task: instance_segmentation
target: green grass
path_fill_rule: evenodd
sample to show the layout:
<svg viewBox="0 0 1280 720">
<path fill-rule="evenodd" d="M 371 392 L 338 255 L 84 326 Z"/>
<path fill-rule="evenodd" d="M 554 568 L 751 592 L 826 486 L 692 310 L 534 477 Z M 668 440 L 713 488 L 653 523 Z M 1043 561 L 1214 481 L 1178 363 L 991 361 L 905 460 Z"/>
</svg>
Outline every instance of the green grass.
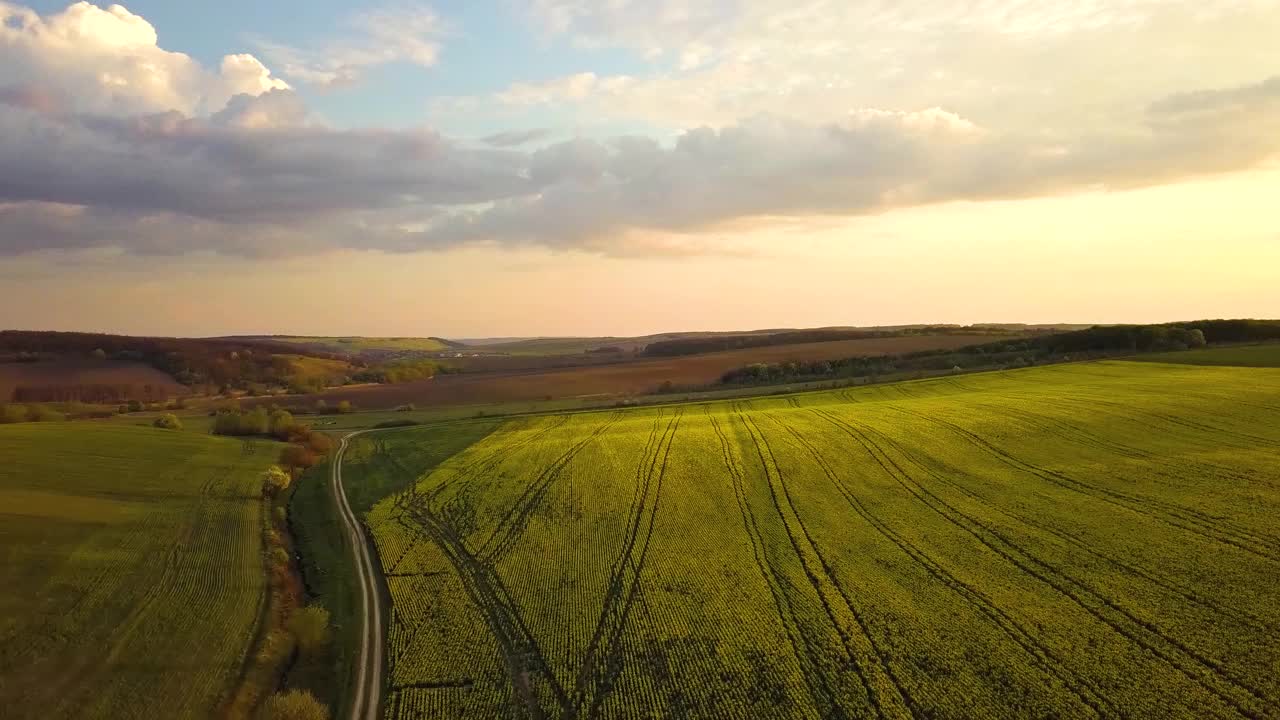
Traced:
<svg viewBox="0 0 1280 720">
<path fill-rule="evenodd" d="M 448 345 L 434 338 L 386 337 L 305 337 L 283 336 L 269 338 L 275 342 L 298 344 L 319 347 L 333 352 L 350 353 L 357 353 L 368 350 L 411 351 L 438 352 L 450 349 Z"/>
<path fill-rule="evenodd" d="M 6 718 L 132 717 L 207 718 L 234 686 L 256 630 L 265 590 L 259 472 L 275 457 L 274 449 L 188 433 L 87 423 L 52 423 L 0 426 L 0 705 Z"/>
<path fill-rule="evenodd" d="M 392 600 L 387 717 L 508 717 L 538 714 L 547 717 L 1132 717 L 1265 717 L 1280 706 L 1280 526 L 1280 371 L 1275 370 L 1103 361 L 761 399 L 513 419 L 431 471 L 406 460 L 403 475 L 422 475 L 410 491 L 383 500 L 369 515 Z M 439 428 L 396 431 L 383 465 L 414 457 Z"/>
<path fill-rule="evenodd" d="M 289 505 L 290 526 L 302 559 L 302 573 L 310 601 L 322 603 L 330 612 L 335 628 L 333 661 L 325 677 L 293 678 L 334 708 L 347 708 L 359 635 L 359 601 L 352 571 L 352 553 L 328 488 L 330 468 L 327 463 L 312 469 L 296 484 Z M 495 420 L 457 422 L 438 427 L 415 429 L 415 435 L 406 438 L 401 430 L 353 438 L 343 466 L 343 480 L 352 509 L 362 516 L 381 498 L 400 491 L 452 455 L 485 437 L 499 422 Z"/>
<path fill-rule="evenodd" d="M 1158 353 L 1139 356 L 1132 359 L 1147 362 L 1152 362 L 1216 366 L 1263 367 L 1280 368 L 1280 343 L 1199 349 L 1176 352 Z"/>
</svg>

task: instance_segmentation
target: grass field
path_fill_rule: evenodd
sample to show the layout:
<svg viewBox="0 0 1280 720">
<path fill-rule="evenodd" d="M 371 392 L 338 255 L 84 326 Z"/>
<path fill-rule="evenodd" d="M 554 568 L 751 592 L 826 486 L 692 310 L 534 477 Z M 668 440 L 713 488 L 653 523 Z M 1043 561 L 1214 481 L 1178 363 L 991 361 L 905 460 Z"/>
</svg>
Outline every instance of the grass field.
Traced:
<svg viewBox="0 0 1280 720">
<path fill-rule="evenodd" d="M 1138 356 L 1133 359 L 1151 362 L 1217 366 L 1262 367 L 1280 367 L 1280 343 L 1212 348 L 1176 352 L 1160 353 Z"/>
<path fill-rule="evenodd" d="M 298 355 L 280 355 L 289 361 L 291 370 L 289 374 L 290 378 L 300 382 L 318 382 L 328 385 L 340 385 L 344 379 L 355 371 L 351 365 L 344 361 Z"/>
<path fill-rule="evenodd" d="M 365 351 L 407 351 L 438 352 L 450 349 L 450 346 L 435 338 L 387 337 L 314 337 L 288 336 L 271 336 L 262 338 L 275 342 L 301 345 L 328 352 L 358 354 Z"/>
<path fill-rule="evenodd" d="M 510 420 L 428 473 L 407 460 L 440 429 L 397 431 L 362 460 L 417 484 L 375 506 L 369 516 L 392 598 L 387 718 L 555 718 L 707 717 L 746 718 L 1275 717 L 1280 688 L 1280 370 L 1103 361 L 774 398 Z"/>
<path fill-rule="evenodd" d="M 275 458 L 274 442 L 254 449 L 239 441 L 169 431 L 98 424 L 49 423 L 0 426 L 0 709 L 5 718 L 208 718 L 233 687 L 256 630 L 265 587 L 259 472 Z"/>
</svg>

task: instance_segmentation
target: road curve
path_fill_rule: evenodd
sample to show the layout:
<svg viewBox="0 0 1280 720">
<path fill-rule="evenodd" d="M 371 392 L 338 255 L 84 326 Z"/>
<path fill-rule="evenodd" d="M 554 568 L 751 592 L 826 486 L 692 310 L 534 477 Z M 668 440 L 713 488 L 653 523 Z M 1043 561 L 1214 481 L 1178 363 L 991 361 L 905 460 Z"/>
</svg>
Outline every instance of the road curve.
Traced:
<svg viewBox="0 0 1280 720">
<path fill-rule="evenodd" d="M 382 667 L 384 655 L 382 611 L 378 596 L 377 571 L 362 526 L 350 506 L 342 484 L 341 472 L 342 460 L 350 439 L 362 433 L 356 432 L 343 437 L 331 467 L 331 489 L 353 551 L 361 599 L 361 625 L 358 667 L 353 701 L 351 707 L 350 720 L 377 720 L 382 688 Z"/>
</svg>

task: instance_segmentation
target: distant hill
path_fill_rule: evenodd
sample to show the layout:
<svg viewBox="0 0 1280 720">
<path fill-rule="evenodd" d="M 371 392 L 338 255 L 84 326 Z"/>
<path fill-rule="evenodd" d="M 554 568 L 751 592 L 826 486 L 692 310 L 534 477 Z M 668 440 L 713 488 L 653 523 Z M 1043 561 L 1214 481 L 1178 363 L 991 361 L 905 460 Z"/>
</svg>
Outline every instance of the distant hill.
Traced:
<svg viewBox="0 0 1280 720">
<path fill-rule="evenodd" d="M 270 335 L 266 336 L 229 336 L 214 339 L 218 340 L 281 343 L 318 352 L 377 360 L 383 360 L 391 357 L 446 352 L 451 350 L 468 348 L 465 344 L 437 337 L 405 337 L 311 336 Z"/>
<path fill-rule="evenodd" d="M 830 326 L 815 328 L 775 328 L 723 331 L 677 331 L 638 336 L 524 337 L 470 338 L 452 341 L 469 352 L 514 355 L 564 355 L 583 354 L 605 349 L 627 352 L 640 352 L 652 356 L 724 351 L 744 347 L 753 347 L 832 340 L 833 341 L 863 338 L 891 337 L 901 334 L 947 334 L 960 331 L 976 334 L 989 333 L 1032 334 L 1069 331 L 1093 327 L 1089 324 L 1047 324 L 980 323 L 967 326 L 951 324 L 919 324 L 884 326 Z M 689 352 L 665 353 L 658 350 L 665 344 L 679 342 L 688 348 L 700 347 L 698 341 L 708 341 L 703 348 Z M 744 341 L 739 339 L 760 336 L 776 336 L 776 341 Z M 655 346 L 653 353 L 646 350 Z M 809 334 L 815 339 L 805 339 Z"/>
<path fill-rule="evenodd" d="M 335 354 L 266 339 L 140 337 L 89 333 L 26 331 L 0 331 L 0 402 L 70 402 L 113 403 L 129 399 L 156 400 L 201 389 L 269 389 L 319 385 L 309 381 L 338 365 L 348 365 L 346 360 Z"/>
</svg>

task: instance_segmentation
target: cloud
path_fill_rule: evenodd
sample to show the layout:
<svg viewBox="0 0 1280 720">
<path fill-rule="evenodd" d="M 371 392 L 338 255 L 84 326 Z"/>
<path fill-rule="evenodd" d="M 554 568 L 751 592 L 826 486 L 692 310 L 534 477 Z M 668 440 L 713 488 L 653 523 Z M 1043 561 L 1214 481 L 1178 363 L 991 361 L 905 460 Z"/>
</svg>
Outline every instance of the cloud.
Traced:
<svg viewBox="0 0 1280 720">
<path fill-rule="evenodd" d="M 554 134 L 552 130 L 539 128 L 521 131 L 509 131 L 492 134 L 481 139 L 482 143 L 495 147 L 506 148 L 524 145 L 549 138 Z"/>
<path fill-rule="evenodd" d="M 1280 0 L 1125 0 L 1073 3 L 1050 0 L 987 0 L 961 3 L 924 0 L 890 3 L 867 0 L 652 0 L 527 0 L 521 7 L 552 41 L 626 50 L 649 62 L 619 75 L 579 72 L 535 83 L 519 82 L 490 95 L 436 101 L 442 111 L 514 114 L 533 105 L 588 119 L 669 127 L 723 126 L 760 113 L 800 118 L 829 117 L 834 109 L 856 107 L 918 108 L 941 105 L 993 128 L 1016 130 L 1089 126 L 1104 129 L 1130 122 L 1148 100 L 1186 90 L 1189 77 L 1210 88 L 1237 85 L 1280 70 L 1280 65 L 1256 53 L 1280 33 Z"/>
<path fill-rule="evenodd" d="M 86 2 L 74 3 L 61 12 L 42 17 L 28 8 L 0 1 L 0 62 L 7 85 L 27 87 L 27 98 L 47 97 L 46 107 L 58 105 L 81 111 L 114 114 L 173 111 L 201 115 L 221 109 L 234 94 L 257 95 L 273 89 L 286 89 L 289 85 L 273 76 L 254 56 L 243 54 L 225 56 L 216 72 L 205 68 L 185 54 L 159 48 L 155 29 L 143 18 L 116 4 L 104 10 Z"/>
<path fill-rule="evenodd" d="M 298 127 L 307 124 L 309 113 L 304 102 L 293 91 L 273 90 L 258 96 L 239 94 L 230 99 L 224 108 L 210 117 L 212 124 L 247 129 L 256 129 L 290 127 Z"/>
<path fill-rule="evenodd" d="M 430 131 L 335 130 L 317 126 L 270 127 L 277 120 L 300 112 L 296 98 L 286 90 L 252 100 L 236 99 L 226 110 L 206 120 L 171 112 L 125 118 L 83 114 L 51 116 L 9 106 L 0 112 L 0 201 L 26 200 L 127 209 L 143 212 L 164 211 L 229 222 L 247 219 L 288 222 L 310 214 L 342 210 L 481 203 L 526 191 L 527 181 L 520 175 L 521 157 L 504 151 L 467 149 Z"/>
<path fill-rule="evenodd" d="M 1152 115 L 1165 117 L 1182 116 L 1193 113 L 1212 113 L 1240 109 L 1248 110 L 1264 103 L 1280 103 L 1280 76 L 1275 76 L 1261 82 L 1228 89 L 1206 90 L 1176 94 L 1152 104 L 1149 109 Z"/>
<path fill-rule="evenodd" d="M 19 105 L 0 106 L 0 246 L 0 253 L 15 254 L 39 248 L 116 246 L 147 253 L 204 250 L 247 255 L 305 253 L 343 246 L 397 252 L 479 243 L 562 247 L 629 255 L 702 247 L 690 235 L 751 218 L 863 214 L 944 201 L 1026 197 L 1100 186 L 1143 186 L 1194 175 L 1252 167 L 1280 151 L 1279 108 L 1268 93 L 1236 90 L 1187 97 L 1231 99 L 1193 104 L 1225 110 L 1197 112 L 1195 122 L 1167 122 L 1165 116 L 1188 101 L 1172 99 L 1152 104 L 1152 122 L 1122 134 L 1050 137 L 998 134 L 939 108 L 910 112 L 863 109 L 831 122 L 808 122 L 765 116 L 720 128 L 691 128 L 668 145 L 647 137 L 573 138 L 529 152 L 472 147 L 429 131 L 338 130 L 297 122 L 305 111 L 289 90 L 235 98 L 224 111 L 204 119 L 169 113 L 121 117 L 77 113 L 50 115 Z"/>
<path fill-rule="evenodd" d="M 160 49 L 150 24 L 117 5 L 105 10 L 82 3 L 47 17 L 0 3 L 0 59 L 15 70 L 0 89 L 0 255 L 109 248 L 148 254 L 211 252 L 252 256 L 318 253 L 338 247 L 403 252 L 468 244 L 537 245 L 629 256 L 731 250 L 734 225 L 759 219 L 857 215 L 945 201 L 1028 197 L 1096 187 L 1132 187 L 1257 166 L 1280 151 L 1280 80 L 1223 83 L 1216 89 L 1169 92 L 1155 102 L 1127 87 L 1132 114 L 1117 113 L 1105 122 L 1084 122 L 1085 109 L 1044 124 L 1007 123 L 1007 112 L 980 117 L 949 105 L 909 104 L 915 111 L 846 102 L 818 79 L 789 78 L 790 88 L 810 87 L 823 104 L 777 102 L 783 112 L 751 112 L 711 92 L 705 102 L 718 109 L 714 122 L 687 122 L 666 141 L 644 136 L 576 137 L 549 143 L 547 130 L 499 133 L 472 143 L 427 130 L 330 129 L 313 117 L 302 100 L 253 56 L 229 55 L 211 72 L 184 55 Z M 655 79 L 579 74 L 551 84 L 515 86 L 503 100 L 512 104 L 551 102 L 559 98 L 645 98 L 677 106 L 698 87 L 652 95 Z M 742 82 L 716 85 L 760 97 L 776 91 L 773 74 L 748 74 L 769 64 L 726 65 L 720 47 L 708 42 L 708 58 L 685 58 L 698 79 L 741 76 Z M 388 38 L 387 47 L 361 54 L 344 45 L 345 64 L 326 66 L 364 68 L 391 56 L 429 64 L 435 50 L 395 38 L 420 37 L 424 22 L 366 34 Z M 662 22 L 689 23 L 701 34 L 718 32 L 670 1 L 660 6 Z M 801 24 L 815 5 L 799 3 L 791 18 Z"/>
<path fill-rule="evenodd" d="M 437 14 L 426 6 L 407 4 L 367 11 L 350 16 L 342 39 L 319 41 L 313 46 L 305 48 L 259 39 L 255 43 L 267 58 L 280 67 L 282 74 L 303 83 L 319 86 L 343 85 L 356 81 L 370 68 L 395 62 L 406 62 L 428 68 L 436 64 L 440 50 L 440 38 L 446 33 L 446 27 Z"/>
</svg>

